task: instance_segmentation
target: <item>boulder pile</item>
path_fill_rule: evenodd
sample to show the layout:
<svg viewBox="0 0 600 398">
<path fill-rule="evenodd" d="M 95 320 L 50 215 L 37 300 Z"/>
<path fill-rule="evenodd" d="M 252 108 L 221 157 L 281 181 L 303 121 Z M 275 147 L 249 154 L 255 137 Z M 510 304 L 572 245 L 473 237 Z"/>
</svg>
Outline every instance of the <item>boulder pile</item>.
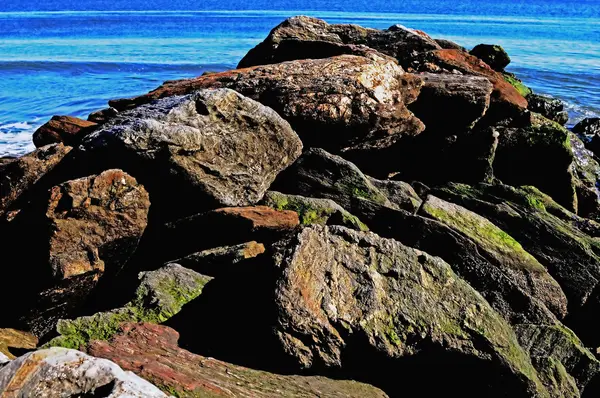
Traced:
<svg viewBox="0 0 600 398">
<path fill-rule="evenodd" d="M 561 101 L 532 93 L 517 77 L 504 70 L 512 60 L 501 46 L 481 44 L 471 50 L 397 24 L 383 31 L 352 25 L 334 25 L 302 15 L 284 21 L 242 59 L 237 69 L 166 83 L 146 95 L 110 101 L 109 108 L 92 113 L 87 121 L 57 115 L 33 135 L 37 150 L 18 158 L 0 159 L 0 241 L 3 247 L 0 274 L 5 301 L 0 319 L 0 396 L 205 397 L 394 397 L 417 396 L 591 398 L 600 395 L 600 325 L 594 320 L 600 309 L 600 122 L 590 118 L 571 130 L 564 127 L 568 118 Z"/>
</svg>

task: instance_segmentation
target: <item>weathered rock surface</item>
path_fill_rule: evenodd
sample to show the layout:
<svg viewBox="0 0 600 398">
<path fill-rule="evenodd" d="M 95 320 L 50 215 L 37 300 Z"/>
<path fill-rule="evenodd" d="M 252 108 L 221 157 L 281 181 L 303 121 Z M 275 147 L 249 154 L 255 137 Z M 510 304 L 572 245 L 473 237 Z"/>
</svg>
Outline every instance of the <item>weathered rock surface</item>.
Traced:
<svg viewBox="0 0 600 398">
<path fill-rule="evenodd" d="M 9 363 L 0 369 L 0 391 L 3 397 L 45 397 L 50 398 L 100 396 L 110 398 L 128 397 L 135 398 L 164 398 L 168 396 L 148 382 L 142 379 L 133 373 L 124 371 L 111 361 L 104 359 L 95 358 L 78 351 L 61 348 L 52 348 L 27 354 Z"/>
<path fill-rule="evenodd" d="M 473 48 L 470 52 L 471 55 L 475 56 L 483 61 L 493 69 L 500 72 L 504 71 L 504 68 L 510 64 L 511 60 L 507 52 L 499 45 L 479 44 Z"/>
<path fill-rule="evenodd" d="M 404 137 L 416 136 L 425 126 L 405 107 L 416 99 L 421 85 L 421 79 L 405 72 L 391 59 L 376 55 L 364 57 L 346 55 L 327 59 L 301 60 L 212 74 L 192 79 L 167 82 L 162 86 L 146 95 L 132 99 L 112 101 L 114 107 L 122 109 L 151 101 L 162 97 L 185 94 L 204 88 L 229 88 L 272 108 L 291 124 L 302 140 L 305 147 L 323 147 L 333 151 L 350 150 L 364 151 L 387 147 Z"/>
<path fill-rule="evenodd" d="M 568 121 L 569 117 L 568 113 L 564 109 L 564 104 L 561 100 L 536 94 L 531 94 L 527 96 L 528 108 L 530 111 L 538 113 L 549 119 L 562 125 L 565 125 Z"/>
<path fill-rule="evenodd" d="M 442 49 L 454 49 L 456 50 L 467 51 L 464 47 L 450 40 L 436 38 L 435 41 Z"/>
<path fill-rule="evenodd" d="M 17 200 L 51 170 L 58 165 L 63 158 L 71 151 L 72 147 L 67 147 L 62 144 L 55 144 L 40 148 L 26 155 L 0 165 L 0 216 L 3 216 Z"/>
<path fill-rule="evenodd" d="M 534 92 L 522 82 L 522 80 L 518 78 L 515 74 L 507 72 L 502 73 L 504 79 L 516 89 L 519 94 L 525 98 L 526 98 Z"/>
<path fill-rule="evenodd" d="M 49 342 L 46 346 L 58 346 L 77 349 L 84 346 L 92 340 L 105 340 L 111 338 L 117 331 L 122 322 L 145 322 L 160 323 L 164 322 L 179 312 L 184 305 L 196 298 L 201 294 L 204 287 L 212 278 L 200 274 L 176 264 L 168 264 L 160 269 L 140 274 L 140 283 L 131 301 L 120 308 L 70 320 L 59 320 L 57 330 L 60 335 Z"/>
<path fill-rule="evenodd" d="M 273 29 L 265 40 L 254 48 L 240 61 L 238 68 L 242 68 L 308 58 L 324 58 L 344 54 L 350 54 L 363 55 L 371 49 L 395 58 L 404 66 L 413 54 L 441 48 L 438 43 L 424 33 L 407 28 L 401 25 L 395 25 L 386 30 L 368 29 L 357 25 L 341 24 L 335 24 L 331 25 L 320 19 L 303 16 L 296 16 L 288 19 Z"/>
<path fill-rule="evenodd" d="M 132 371 L 170 394 L 180 397 L 259 397 L 263 398 L 290 397 L 353 397 L 357 398 L 388 397 L 383 391 L 371 386 L 352 381 L 334 380 L 316 376 L 286 376 L 250 369 L 194 354 L 178 347 L 179 334 L 171 328 L 146 323 L 142 324 L 130 324 L 122 324 L 120 331 L 109 341 L 92 341 L 87 348 L 87 352 L 94 356 L 112 360 L 124 369 Z"/>
<path fill-rule="evenodd" d="M 111 107 L 104 109 L 93 112 L 88 116 L 88 121 L 93 122 L 100 125 L 105 123 L 114 117 L 118 114 L 117 110 Z"/>
<path fill-rule="evenodd" d="M 13 329 L 0 329 L 0 354 L 4 355 L 11 360 L 15 358 L 15 354 L 10 351 L 12 349 L 34 349 L 37 347 L 38 341 L 37 337 L 29 333 Z"/>
<path fill-rule="evenodd" d="M 410 109 L 419 119 L 425 123 L 427 131 L 435 130 L 441 134 L 455 134 L 470 129 L 486 112 L 490 103 L 490 97 L 493 87 L 487 78 L 478 76 L 469 76 L 444 73 L 436 74 L 425 73 L 418 75 L 424 80 L 420 95 L 415 103 L 411 104 Z"/>
<path fill-rule="evenodd" d="M 220 89 L 216 90 L 201 90 L 191 95 L 166 99 L 122 113 L 93 134 L 87 137 L 82 146 L 85 156 L 97 156 L 100 163 L 107 157 L 106 163 L 121 168 L 135 176 L 153 196 L 153 203 L 163 211 L 177 212 L 190 214 L 222 206 L 240 206 L 253 204 L 260 200 L 278 173 L 294 161 L 301 154 L 302 144 L 287 122 L 272 110 L 231 90 Z"/>
<path fill-rule="evenodd" d="M 49 240 L 49 260 L 55 278 L 64 279 L 94 271 L 117 273 L 134 251 L 147 225 L 148 214 L 150 203 L 148 194 L 143 187 L 132 177 L 120 170 L 108 170 L 98 175 L 70 181 L 52 188 L 46 215 L 50 223 Z"/>
<path fill-rule="evenodd" d="M 385 182 L 376 180 L 365 175 L 357 166 L 341 157 L 330 154 L 323 150 L 314 148 L 305 152 L 292 167 L 287 170 L 274 184 L 274 188 L 286 193 L 329 199 L 333 200 L 345 209 L 352 212 L 352 198 L 360 197 L 395 208 L 403 208 L 409 211 L 416 211 L 421 204 L 421 200 L 413 189 L 407 184 L 393 181 Z"/>
<path fill-rule="evenodd" d="M 68 146 L 75 146 L 80 142 L 82 138 L 94 131 L 97 126 L 96 123 L 69 116 L 53 116 L 51 120 L 35 131 L 33 135 L 33 141 L 36 147 L 40 147 L 51 144 L 58 143 L 63 143 Z"/>
<path fill-rule="evenodd" d="M 600 153 L 600 118 L 586 118 L 573 127 L 573 132 L 583 139 L 584 139 L 588 148 L 598 157 Z"/>
<path fill-rule="evenodd" d="M 575 178 L 575 186 L 577 197 L 577 214 L 583 217 L 593 219 L 597 221 L 600 220 L 600 192 L 598 189 L 598 183 L 600 179 L 600 165 L 591 151 L 587 149 L 584 143 L 576 134 L 569 132 L 569 137 L 570 143 L 574 157 L 574 161 L 572 166 Z"/>
<path fill-rule="evenodd" d="M 289 210 L 294 211 L 298 214 L 301 224 L 306 225 L 312 224 L 329 225 L 341 225 L 353 229 L 367 231 L 368 227 L 357 218 L 345 210 L 331 199 L 324 199 L 285 194 L 274 191 L 268 191 L 263 200 L 263 204 L 278 210 Z"/>
<path fill-rule="evenodd" d="M 311 226 L 304 229 L 279 249 L 281 276 L 277 285 L 276 298 L 279 310 L 277 332 L 285 351 L 306 369 L 340 368 L 347 372 L 359 362 L 363 379 L 372 378 L 373 382 L 392 395 L 402 392 L 418 391 L 426 396 L 434 392 L 459 393 L 463 396 L 477 395 L 548 396 L 525 352 L 520 348 L 513 332 L 480 295 L 454 274 L 450 267 L 440 259 L 373 234 L 356 232 L 340 227 Z M 426 370 L 435 371 L 437 365 L 445 369 L 440 378 L 450 377 L 455 383 L 434 383 L 427 385 L 410 386 L 410 379 Z M 373 381 L 382 369 L 395 373 L 402 372 L 408 382 L 400 386 L 389 380 L 384 387 L 385 379 Z M 469 375 L 463 382 L 458 379 L 462 375 Z M 369 369 L 364 368 L 365 361 L 369 362 Z"/>
</svg>

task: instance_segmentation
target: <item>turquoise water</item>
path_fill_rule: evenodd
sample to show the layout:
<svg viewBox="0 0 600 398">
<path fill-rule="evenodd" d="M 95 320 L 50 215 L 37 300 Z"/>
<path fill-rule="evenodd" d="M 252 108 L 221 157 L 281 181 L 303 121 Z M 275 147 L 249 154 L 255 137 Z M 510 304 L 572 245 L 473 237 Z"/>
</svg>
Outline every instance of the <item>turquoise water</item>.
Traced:
<svg viewBox="0 0 600 398">
<path fill-rule="evenodd" d="M 433 36 L 448 38 L 470 47 L 482 42 L 502 44 L 512 56 L 514 62 L 507 68 L 520 75 L 535 91 L 560 98 L 568 102 L 572 123 L 585 116 L 600 115 L 600 2 L 587 0 L 537 0 L 506 2 L 490 1 L 410 0 L 395 4 L 380 0 L 346 3 L 283 1 L 240 2 L 236 1 L 191 1 L 81 0 L 77 2 L 46 0 L 41 3 L 13 1 L 0 4 L 0 155 L 22 153 L 31 149 L 31 133 L 55 113 L 86 117 L 91 111 L 105 107 L 107 100 L 144 93 L 166 80 L 195 76 L 207 70 L 221 70 L 234 67 L 247 51 L 265 37 L 270 29 L 289 16 L 303 14 L 320 17 L 332 23 L 355 23 L 370 27 L 385 28 L 396 23 L 424 30 Z"/>
</svg>

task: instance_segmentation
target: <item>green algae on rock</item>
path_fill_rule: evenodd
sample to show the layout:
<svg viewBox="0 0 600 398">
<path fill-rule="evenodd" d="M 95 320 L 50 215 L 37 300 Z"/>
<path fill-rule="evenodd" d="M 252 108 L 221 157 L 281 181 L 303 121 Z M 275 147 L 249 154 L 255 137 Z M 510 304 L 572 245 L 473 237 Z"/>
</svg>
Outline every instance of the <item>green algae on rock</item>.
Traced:
<svg viewBox="0 0 600 398">
<path fill-rule="evenodd" d="M 202 275 L 176 264 L 169 264 L 155 271 L 140 273 L 140 284 L 135 293 L 135 297 L 121 308 L 71 320 L 59 320 L 56 330 L 62 335 L 50 341 L 46 346 L 59 346 L 76 349 L 92 340 L 105 340 L 111 337 L 118 329 L 121 322 L 147 322 L 160 323 L 164 322 L 179 312 L 184 305 L 200 295 L 204 287 L 212 278 Z"/>
</svg>

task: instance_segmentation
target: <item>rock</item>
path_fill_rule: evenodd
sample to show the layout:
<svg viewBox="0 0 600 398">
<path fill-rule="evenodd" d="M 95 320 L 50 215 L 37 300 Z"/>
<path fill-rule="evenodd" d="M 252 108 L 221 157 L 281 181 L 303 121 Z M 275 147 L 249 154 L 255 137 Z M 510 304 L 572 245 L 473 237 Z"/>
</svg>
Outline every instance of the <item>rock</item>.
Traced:
<svg viewBox="0 0 600 398">
<path fill-rule="evenodd" d="M 532 120 L 528 127 L 515 128 L 511 127 L 504 128 L 500 127 L 496 128 L 499 134 L 499 140 L 493 164 L 494 175 L 503 182 L 515 186 L 532 185 L 549 195 L 557 202 L 573 212 L 577 210 L 577 199 L 575 189 L 575 182 L 571 165 L 574 159 L 568 131 L 558 124 L 542 117 L 532 114 Z"/>
<path fill-rule="evenodd" d="M 265 252 L 265 246 L 261 243 L 253 241 L 237 245 L 214 248 L 191 254 L 185 257 L 172 261 L 174 263 L 208 276 L 217 277 L 235 272 L 238 267 L 242 267 L 245 261 L 253 259 L 261 255 Z"/>
<path fill-rule="evenodd" d="M 511 60 L 508 54 L 501 46 L 497 45 L 479 44 L 473 48 L 470 52 L 470 54 L 477 57 L 483 61 L 487 64 L 493 69 L 500 72 L 504 71 L 504 68 L 510 64 Z"/>
<path fill-rule="evenodd" d="M 99 110 L 92 113 L 88 116 L 88 121 L 93 122 L 100 125 L 104 124 L 111 119 L 117 116 L 118 112 L 115 108 L 110 107 L 105 109 Z"/>
<path fill-rule="evenodd" d="M 480 295 L 454 274 L 450 267 L 440 259 L 371 233 L 356 232 L 340 227 L 311 226 L 304 229 L 279 248 L 281 275 L 277 283 L 276 300 L 279 310 L 276 332 L 285 350 L 301 366 L 312 370 L 332 368 L 344 375 L 352 374 L 354 369 L 363 380 L 368 379 L 392 396 L 418 391 L 426 397 L 443 392 L 459 396 L 548 396 L 525 352 L 520 348 L 513 332 Z M 407 382 L 400 385 L 383 376 L 383 370 L 403 373 Z M 435 372 L 439 383 L 416 383 L 423 371 Z"/>
<path fill-rule="evenodd" d="M 414 191 L 403 185 L 404 189 L 395 190 L 394 201 L 399 204 L 394 204 L 386 195 L 384 191 L 376 187 L 377 181 L 363 174 L 356 165 L 336 155 L 332 155 L 321 149 L 313 149 L 305 152 L 294 165 L 281 175 L 274 185 L 279 191 L 292 194 L 329 199 L 333 200 L 345 209 L 352 212 L 352 198 L 360 197 L 395 208 L 401 207 L 409 211 L 416 211 L 420 205 L 421 201 Z M 386 184 L 381 181 L 382 186 Z"/>
<path fill-rule="evenodd" d="M 581 121 L 573 127 L 573 132 L 580 136 L 595 136 L 600 134 L 600 118 L 586 118 Z"/>
<path fill-rule="evenodd" d="M 170 394 L 183 398 L 204 396 L 227 397 L 259 397 L 263 398 L 324 396 L 329 397 L 382 398 L 387 396 L 383 391 L 371 386 L 352 381 L 335 380 L 317 376 L 285 376 L 247 368 L 194 354 L 178 347 L 179 334 L 171 328 L 146 323 L 140 324 L 128 324 L 121 325 L 121 330 L 109 341 L 92 341 L 86 349 L 89 354 L 114 361 L 124 369 L 132 371 Z"/>
<path fill-rule="evenodd" d="M 486 219 L 460 206 L 450 203 L 429 195 L 421 208 L 421 214 L 435 219 L 466 236 L 476 243 L 479 253 L 493 260 L 509 278 L 513 280 L 526 292 L 539 300 L 559 318 L 566 316 L 567 310 L 567 300 L 559 284 L 548 274 L 547 270 L 512 237 Z"/>
<path fill-rule="evenodd" d="M 69 348 L 79 348 L 84 346 L 92 340 L 107 340 L 115 334 L 122 322 L 145 322 L 160 323 L 164 322 L 179 312 L 184 305 L 198 297 L 202 292 L 203 288 L 212 278 L 200 274 L 176 264 L 169 264 L 155 271 L 140 273 L 140 282 L 132 300 L 120 308 L 70 320 L 60 320 L 57 325 L 57 330 L 60 335 L 46 344 L 47 347 L 58 346 Z"/>
<path fill-rule="evenodd" d="M 504 79 L 517 90 L 518 93 L 525 98 L 526 98 L 534 92 L 522 82 L 515 74 L 507 72 L 502 73 Z"/>
<path fill-rule="evenodd" d="M 569 117 L 568 113 L 564 109 L 564 103 L 558 99 L 551 98 L 536 94 L 531 94 L 527 95 L 528 107 L 530 111 L 538 113 L 551 120 L 561 125 L 565 125 L 568 121 Z"/>
<path fill-rule="evenodd" d="M 355 207 L 363 219 L 367 221 L 373 230 L 384 237 L 395 239 L 406 245 L 440 257 L 450 265 L 454 271 L 480 293 L 490 304 L 515 330 L 519 343 L 529 354 L 538 371 L 545 374 L 549 370 L 544 366 L 564 366 L 566 373 L 565 378 L 574 381 L 580 387 L 585 387 L 599 370 L 599 364 L 593 355 L 573 333 L 561 323 L 542 301 L 546 302 L 560 316 L 564 315 L 564 294 L 554 289 L 556 294 L 548 296 L 548 291 L 533 289 L 529 282 L 529 271 L 514 269 L 510 265 L 513 261 L 509 245 L 505 245 L 507 256 L 490 253 L 485 243 L 482 247 L 481 239 L 487 234 L 479 233 L 480 229 L 463 226 L 454 226 L 446 219 L 446 225 L 432 219 L 410 214 L 401 210 L 394 210 L 360 199 Z M 543 272 L 532 279 L 553 281 L 547 272 Z M 554 391 L 555 385 L 549 380 L 543 383 Z M 478 219 L 484 224 L 489 223 L 473 213 L 469 215 Z M 427 210 L 419 212 L 425 215 Z"/>
<path fill-rule="evenodd" d="M 123 109 L 167 96 L 179 95 L 209 87 L 215 88 L 226 87 L 237 91 L 272 108 L 291 124 L 302 140 L 305 147 L 321 147 L 333 151 L 352 150 L 363 152 L 387 147 L 404 138 L 418 135 L 425 126 L 405 107 L 416 99 L 421 85 L 421 79 L 405 72 L 391 58 L 375 55 L 364 57 L 344 55 L 332 58 L 301 60 L 224 72 L 185 80 L 167 82 L 156 90 L 137 98 L 113 101 L 111 105 L 118 109 Z"/>
<path fill-rule="evenodd" d="M 401 25 L 395 25 L 386 30 L 368 29 L 357 25 L 341 24 L 331 25 L 320 19 L 303 16 L 296 16 L 286 20 L 272 30 L 266 39 L 254 48 L 240 61 L 238 68 L 244 68 L 259 65 L 271 64 L 286 61 L 310 58 L 326 58 L 343 54 L 350 54 L 363 55 L 368 51 L 364 46 L 397 59 L 403 66 L 408 58 L 415 52 L 422 52 L 441 48 L 436 42 L 424 33 L 407 28 Z"/>
<path fill-rule="evenodd" d="M 589 218 L 598 221 L 600 220 L 600 192 L 597 186 L 600 179 L 600 164 L 595 160 L 592 152 L 586 149 L 585 145 L 579 137 L 573 133 L 569 131 L 569 137 L 572 150 L 574 156 L 573 169 L 575 177 L 575 185 L 578 203 L 577 214 L 585 218 Z"/>
<path fill-rule="evenodd" d="M 435 50 L 424 54 L 415 60 L 415 69 L 424 72 L 438 72 L 447 71 L 453 73 L 459 72 L 463 74 L 481 76 L 487 78 L 492 84 L 494 88 L 491 97 L 491 106 L 490 110 L 494 110 L 494 116 L 499 118 L 509 115 L 517 115 L 523 112 L 528 106 L 527 100 L 507 81 L 501 73 L 494 70 L 478 58 L 460 50 L 447 50 Z"/>
<path fill-rule="evenodd" d="M 0 329 L 0 355 L 4 355 L 9 360 L 15 359 L 15 355 L 9 350 L 14 349 L 34 349 L 37 347 L 38 341 L 37 337 L 29 333 L 12 329 Z M 1 357 L 0 362 L 2 362 Z"/>
<path fill-rule="evenodd" d="M 231 90 L 221 89 L 216 90 L 201 90 L 191 95 L 165 99 L 122 113 L 93 134 L 87 137 L 82 146 L 84 157 L 95 156 L 98 162 L 121 167 L 141 181 L 153 196 L 153 204 L 163 212 L 187 215 L 222 206 L 244 206 L 258 202 L 278 173 L 294 161 L 301 154 L 302 144 L 290 126 L 272 110 Z"/>
<path fill-rule="evenodd" d="M 357 218 L 345 210 L 332 200 L 328 199 L 311 198 L 297 195 L 289 195 L 274 191 L 268 191 L 263 200 L 263 204 L 278 210 L 288 210 L 295 211 L 298 215 L 300 219 L 300 223 L 304 225 L 316 224 L 327 225 L 342 225 L 352 229 L 367 231 L 368 227 Z"/>
<path fill-rule="evenodd" d="M 153 385 L 130 372 L 126 372 L 114 363 L 105 359 L 95 358 L 78 351 L 61 348 L 52 348 L 29 353 L 11 362 L 0 369 L 0 392 L 5 396 L 58 398 L 63 397 L 101 396 L 109 398 L 127 397 L 136 398 L 164 398 L 168 397 Z"/>
<path fill-rule="evenodd" d="M 467 51 L 465 48 L 458 44 L 450 40 L 444 39 L 434 39 L 437 44 L 443 49 L 452 49 L 456 50 Z"/>
<path fill-rule="evenodd" d="M 0 353 L 0 368 L 4 365 L 11 361 L 11 359 L 1 352 Z"/>
<path fill-rule="evenodd" d="M 374 187 L 381 191 L 386 197 L 388 201 L 391 205 L 388 204 L 389 207 L 407 210 L 410 212 L 416 212 L 422 204 L 422 200 L 413 187 L 409 184 L 405 182 L 396 180 L 378 180 L 371 177 L 367 177 Z"/>
<path fill-rule="evenodd" d="M 70 181 L 52 188 L 46 215 L 50 223 L 49 240 L 49 259 L 54 277 L 58 279 L 64 279 L 94 271 L 117 273 L 134 251 L 147 225 L 150 203 L 148 193 L 135 179 L 120 170 L 108 170 L 98 175 Z"/>
<path fill-rule="evenodd" d="M 598 290 L 600 279 L 600 258 L 596 253 L 600 252 L 600 245 L 596 237 L 600 237 L 598 224 L 575 215 L 556 203 L 551 198 L 532 187 L 515 188 L 504 185 L 487 185 L 483 184 L 473 187 L 457 184 L 450 184 L 445 188 L 431 190 L 436 196 L 467 208 L 486 218 L 518 241 L 524 249 L 538 259 L 560 285 L 567 297 L 569 317 L 566 322 L 588 346 L 598 346 L 598 330 L 590 320 L 599 309 Z"/>
<path fill-rule="evenodd" d="M 62 144 L 56 144 L 43 147 L 12 161 L 0 164 L 0 216 L 4 215 L 19 198 L 30 189 L 43 177 L 59 164 L 62 159 L 71 151 L 72 147 L 67 147 Z"/>
<path fill-rule="evenodd" d="M 279 211 L 266 206 L 256 206 L 252 207 L 224 208 L 192 216 L 166 224 L 163 230 L 159 233 L 161 249 L 157 256 L 161 256 L 161 261 L 167 261 L 206 249 L 243 243 L 255 240 L 261 243 L 268 243 L 279 239 L 282 234 L 297 227 L 300 223 L 298 215 L 295 211 Z M 202 231 L 211 231 L 203 235 Z"/>
<path fill-rule="evenodd" d="M 439 134 L 454 134 L 463 132 L 473 127 L 478 120 L 485 115 L 490 103 L 490 97 L 493 87 L 487 78 L 478 76 L 468 76 L 445 73 L 439 74 L 424 73 L 419 75 L 423 81 L 420 95 L 410 107 L 411 111 L 421 120 L 425 123 L 427 132 L 434 130 Z"/>
<path fill-rule="evenodd" d="M 40 147 L 51 144 L 58 143 L 63 143 L 69 146 L 74 146 L 78 144 L 82 138 L 94 131 L 97 126 L 96 123 L 69 116 L 53 116 L 51 120 L 36 130 L 33 135 L 33 141 L 36 147 Z"/>
</svg>

